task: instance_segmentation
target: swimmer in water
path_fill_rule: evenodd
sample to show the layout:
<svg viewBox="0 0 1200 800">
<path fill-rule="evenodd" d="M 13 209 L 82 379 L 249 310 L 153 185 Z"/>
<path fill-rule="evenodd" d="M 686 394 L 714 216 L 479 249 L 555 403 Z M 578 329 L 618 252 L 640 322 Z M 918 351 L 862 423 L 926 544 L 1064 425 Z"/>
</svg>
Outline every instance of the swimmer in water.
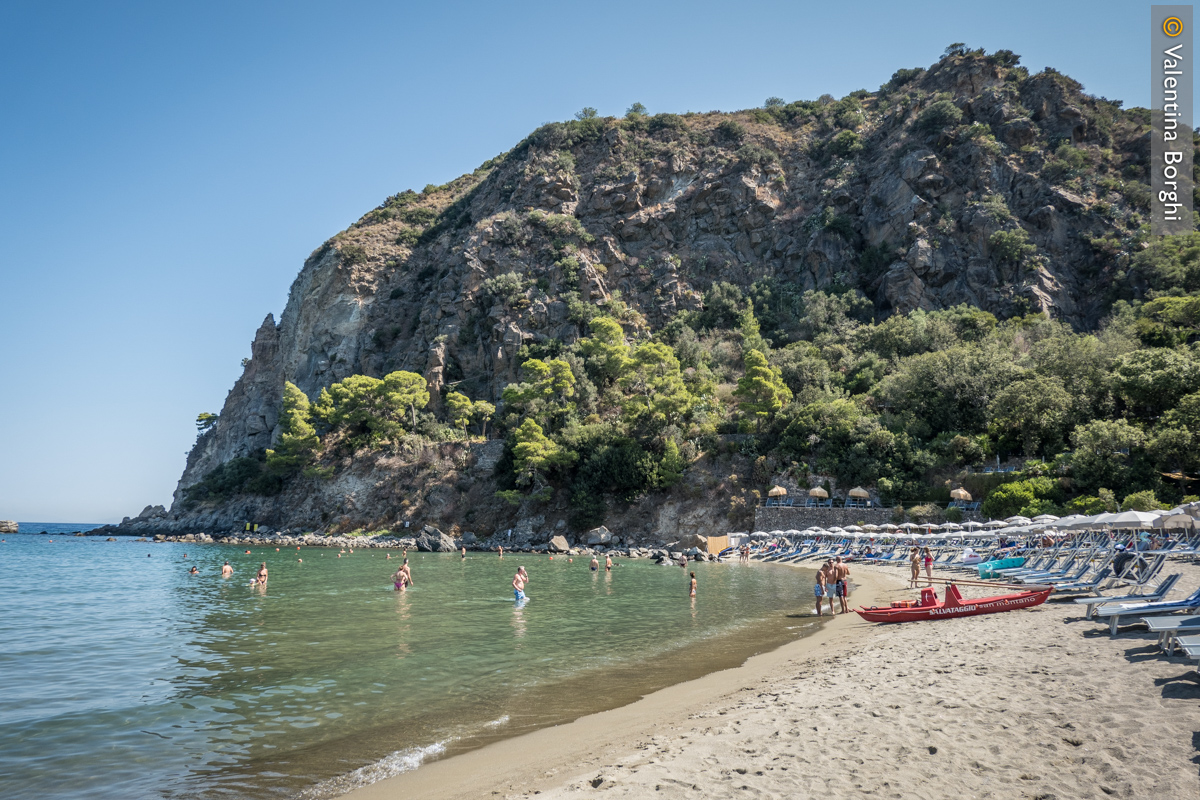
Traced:
<svg viewBox="0 0 1200 800">
<path fill-rule="evenodd" d="M 190 569 L 189 574 L 198 574 L 198 568 L 194 566 Z"/>
<path fill-rule="evenodd" d="M 222 568 L 222 577 L 225 578 L 232 576 L 234 570 L 226 560 Z"/>
</svg>

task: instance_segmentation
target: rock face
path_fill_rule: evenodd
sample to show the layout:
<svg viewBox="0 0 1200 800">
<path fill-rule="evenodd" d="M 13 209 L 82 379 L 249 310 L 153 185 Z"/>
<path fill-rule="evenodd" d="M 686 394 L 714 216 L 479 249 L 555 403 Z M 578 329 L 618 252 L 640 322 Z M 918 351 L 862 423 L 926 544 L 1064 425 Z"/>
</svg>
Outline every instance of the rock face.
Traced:
<svg viewBox="0 0 1200 800">
<path fill-rule="evenodd" d="M 16 521 L 0 520 L 0 533 L 18 533 L 18 525 Z"/>
<path fill-rule="evenodd" d="M 425 526 L 416 538 L 417 549 L 426 552 L 454 552 L 456 548 L 453 540 L 443 532 L 431 526 Z"/>
<path fill-rule="evenodd" d="M 557 535 L 552 537 L 548 545 L 548 549 L 553 552 L 560 553 L 565 553 L 569 551 L 569 545 L 566 538 L 561 535 Z"/>
<path fill-rule="evenodd" d="M 1141 221 L 1135 213 L 1146 178 L 1148 129 L 1138 114 L 1082 94 L 1080 85 L 1052 70 L 1031 76 L 999 57 L 970 54 L 949 56 L 889 91 L 775 113 L 767 110 L 591 120 L 543 126 L 509 152 L 444 186 L 394 196 L 316 250 L 303 264 L 278 323 L 269 314 L 255 334 L 249 358 L 212 428 L 197 440 L 178 485 L 171 514 L 181 514 L 182 491 L 228 459 L 257 454 L 275 442 L 284 381 L 292 381 L 313 400 L 331 383 L 357 373 L 378 376 L 403 368 L 428 378 L 435 407 L 448 384 L 474 399 L 498 402 L 503 387 L 514 380 L 521 348 L 573 343 L 586 333 L 587 309 L 619 297 L 637 328 L 658 329 L 680 310 L 701 308 L 703 291 L 719 280 L 742 286 L 765 280 L 786 293 L 854 288 L 866 294 L 880 315 L 971 304 L 1004 317 L 1040 311 L 1086 329 L 1106 314 L 1105 291 L 1129 265 L 1129 253 L 1093 248 L 1092 241 L 1123 242 Z M 1090 158 L 1095 174 L 1075 178 L 1055 153 L 1067 143 Z M 1016 258 L 992 244 L 998 231 L 1026 238 L 1031 251 Z M 962 124 L 928 125 L 929 112 L 937 101 L 951 103 Z M 710 528 L 706 507 L 670 512 L 689 526 Z M 481 474 L 502 456 L 497 442 L 474 453 Z"/>
</svg>

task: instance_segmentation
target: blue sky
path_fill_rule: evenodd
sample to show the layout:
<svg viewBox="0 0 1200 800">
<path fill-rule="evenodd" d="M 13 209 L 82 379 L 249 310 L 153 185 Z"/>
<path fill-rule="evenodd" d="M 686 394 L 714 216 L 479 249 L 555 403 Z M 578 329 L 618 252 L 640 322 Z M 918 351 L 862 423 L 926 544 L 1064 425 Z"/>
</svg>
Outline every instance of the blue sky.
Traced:
<svg viewBox="0 0 1200 800">
<path fill-rule="evenodd" d="M 196 413 L 219 410 L 265 314 L 281 312 L 292 280 L 309 252 L 395 191 L 448 181 L 507 149 L 541 123 L 568 118 L 585 104 L 615 116 L 636 100 L 653 112 L 749 108 L 774 95 L 793 100 L 877 87 L 900 67 L 927 66 L 952 42 L 1017 52 L 1032 71 L 1051 65 L 1082 82 L 1088 91 L 1137 106 L 1149 103 L 1148 4 L 1011 2 L 995 5 L 935 2 L 833 4 L 792 2 L 414 3 L 63 3 L 8 0 L 0 6 L 0 362 L 0 519 L 109 522 L 169 499 L 195 436 Z"/>
</svg>

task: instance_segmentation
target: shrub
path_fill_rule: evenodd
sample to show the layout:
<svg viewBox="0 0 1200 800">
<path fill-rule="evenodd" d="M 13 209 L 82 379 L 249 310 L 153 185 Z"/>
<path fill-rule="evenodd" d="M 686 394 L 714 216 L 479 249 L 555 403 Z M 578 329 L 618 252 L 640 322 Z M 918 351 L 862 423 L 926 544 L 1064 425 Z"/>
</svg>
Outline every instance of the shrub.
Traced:
<svg viewBox="0 0 1200 800">
<path fill-rule="evenodd" d="M 942 97 L 925 108 L 918 117 L 917 125 L 919 129 L 928 132 L 936 132 L 950 126 L 958 125 L 962 119 L 962 112 L 949 97 Z"/>
<path fill-rule="evenodd" d="M 988 240 L 990 251 L 998 262 L 1019 263 L 1036 252 L 1037 248 L 1028 241 L 1028 234 L 1022 229 L 1018 228 L 1013 230 L 1003 230 L 993 233 Z"/>
<path fill-rule="evenodd" d="M 863 150 L 863 145 L 858 134 L 849 130 L 845 130 L 840 132 L 831 139 L 828 148 L 829 152 L 836 156 L 846 158 L 851 158 Z"/>
<path fill-rule="evenodd" d="M 725 119 L 716 128 L 716 133 L 719 139 L 736 144 L 740 144 L 745 136 L 745 130 L 742 125 L 735 121 L 730 119 Z"/>
<path fill-rule="evenodd" d="M 1127 511 L 1131 510 L 1147 512 L 1157 510 L 1165 509 L 1167 506 L 1160 502 L 1156 496 L 1153 490 L 1145 490 L 1133 493 L 1125 497 L 1121 504 L 1121 511 Z"/>
<path fill-rule="evenodd" d="M 754 164 L 761 166 L 767 166 L 778 162 L 779 158 L 777 154 L 768 149 L 753 143 L 748 143 L 739 148 L 736 154 L 739 160 L 745 163 Z"/>
</svg>

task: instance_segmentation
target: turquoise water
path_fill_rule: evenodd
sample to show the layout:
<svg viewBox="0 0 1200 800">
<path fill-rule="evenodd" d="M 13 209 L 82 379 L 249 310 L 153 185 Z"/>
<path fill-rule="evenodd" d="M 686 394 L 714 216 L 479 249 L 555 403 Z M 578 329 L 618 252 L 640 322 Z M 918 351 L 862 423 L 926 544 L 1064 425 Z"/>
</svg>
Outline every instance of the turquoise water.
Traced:
<svg viewBox="0 0 1200 800">
<path fill-rule="evenodd" d="M 696 564 L 699 598 L 691 602 L 683 569 L 620 559 L 611 574 L 589 572 L 587 557 L 518 556 L 409 554 L 416 584 L 408 593 L 395 593 L 388 578 L 400 562 L 381 551 L 292 550 L 136 542 L 21 533 L 0 545 L 0 798 L 215 798 L 328 797 L 468 747 L 626 703 L 656 688 L 730 665 L 803 634 L 812 621 L 796 617 L 809 606 L 809 576 L 784 567 Z M 530 571 L 529 603 L 518 608 L 508 584 L 519 563 Z M 261 560 L 271 569 L 266 590 L 247 585 Z M 226 558 L 236 570 L 232 580 L 218 574 Z"/>
</svg>

